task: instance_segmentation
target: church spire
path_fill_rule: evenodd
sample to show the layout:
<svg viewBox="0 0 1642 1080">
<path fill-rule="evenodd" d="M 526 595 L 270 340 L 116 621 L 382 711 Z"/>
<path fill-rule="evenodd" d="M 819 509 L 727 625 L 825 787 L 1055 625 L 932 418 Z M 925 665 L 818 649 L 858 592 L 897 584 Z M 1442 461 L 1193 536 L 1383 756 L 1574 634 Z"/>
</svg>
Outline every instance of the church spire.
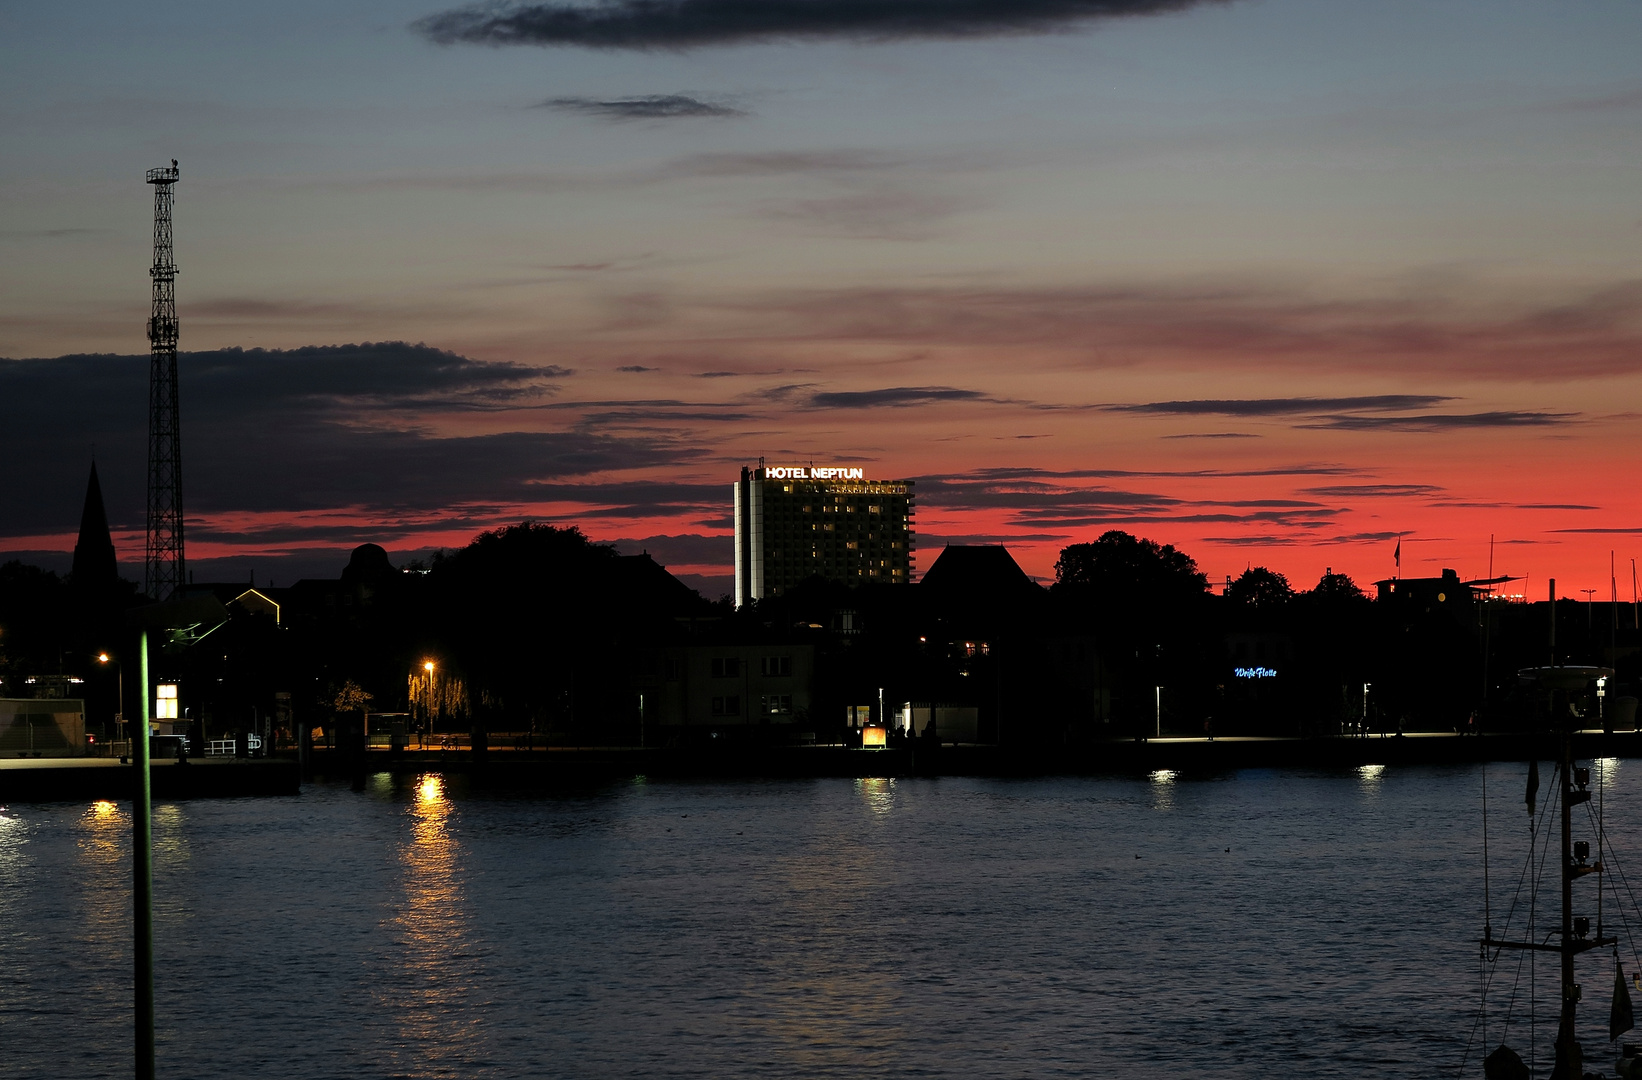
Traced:
<svg viewBox="0 0 1642 1080">
<path fill-rule="evenodd" d="M 93 460 L 90 472 L 78 537 L 73 556 L 72 573 L 75 584 L 82 588 L 102 588 L 115 584 L 118 579 L 116 554 L 112 541 L 96 466 Z"/>
</svg>

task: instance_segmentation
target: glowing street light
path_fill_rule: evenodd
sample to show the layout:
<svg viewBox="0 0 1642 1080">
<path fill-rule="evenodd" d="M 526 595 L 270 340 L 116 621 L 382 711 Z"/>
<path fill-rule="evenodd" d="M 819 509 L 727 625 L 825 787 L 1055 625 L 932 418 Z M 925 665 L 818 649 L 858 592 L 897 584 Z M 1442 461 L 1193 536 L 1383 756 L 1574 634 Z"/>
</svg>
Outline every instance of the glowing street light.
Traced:
<svg viewBox="0 0 1642 1080">
<path fill-rule="evenodd" d="M 100 652 L 96 658 L 99 663 L 106 665 L 112 663 L 115 667 L 117 674 L 117 692 L 118 696 L 116 712 L 114 717 L 116 725 L 116 738 L 121 737 L 124 723 L 123 716 L 123 667 L 117 659 L 107 652 Z"/>
</svg>

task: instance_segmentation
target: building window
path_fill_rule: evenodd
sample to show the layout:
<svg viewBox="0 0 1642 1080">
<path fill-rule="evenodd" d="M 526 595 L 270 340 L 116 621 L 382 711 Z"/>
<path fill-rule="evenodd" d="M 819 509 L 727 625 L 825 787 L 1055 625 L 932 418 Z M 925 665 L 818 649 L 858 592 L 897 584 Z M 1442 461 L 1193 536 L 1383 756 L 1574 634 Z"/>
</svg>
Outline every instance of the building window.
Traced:
<svg viewBox="0 0 1642 1080">
<path fill-rule="evenodd" d="M 786 677 L 792 675 L 792 663 L 791 656 L 764 656 L 761 663 L 761 674 L 766 677 Z"/>
<path fill-rule="evenodd" d="M 733 678 L 740 677 L 740 659 L 735 657 L 719 658 L 711 658 L 711 678 Z"/>
<path fill-rule="evenodd" d="M 772 695 L 761 696 L 761 714 L 767 716 L 790 716 L 792 712 L 792 700 L 791 695 Z"/>
<path fill-rule="evenodd" d="M 716 696 L 711 699 L 711 712 L 713 716 L 739 716 L 740 708 L 739 696 L 731 695 L 729 696 Z"/>
</svg>

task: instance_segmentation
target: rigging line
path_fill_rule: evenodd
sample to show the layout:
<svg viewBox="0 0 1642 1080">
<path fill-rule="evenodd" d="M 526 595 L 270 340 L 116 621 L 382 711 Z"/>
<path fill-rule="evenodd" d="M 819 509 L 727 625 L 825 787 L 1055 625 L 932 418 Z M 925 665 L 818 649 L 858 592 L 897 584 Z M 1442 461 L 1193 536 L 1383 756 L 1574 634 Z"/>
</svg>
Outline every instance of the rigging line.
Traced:
<svg viewBox="0 0 1642 1080">
<path fill-rule="evenodd" d="M 1538 823 L 1530 819 L 1530 851 L 1522 871 L 1507 919 L 1506 930 L 1514 916 L 1525 879 L 1529 884 L 1529 925 L 1528 940 L 1533 941 L 1534 915 L 1539 881 L 1542 877 L 1545 855 L 1549 849 L 1549 829 L 1556 800 L 1559 796 L 1560 788 L 1553 788 L 1552 797 L 1541 811 Z M 1531 1057 L 1534 1037 L 1535 966 L 1533 962 L 1536 958 L 1534 950 L 1520 950 L 1502 1030 L 1508 1034 L 1521 986 L 1522 967 L 1525 961 L 1529 964 L 1530 1001 L 1529 1018 L 1531 1046 Z M 1536 874 L 1534 857 L 1539 823 L 1547 827 L 1547 843 L 1541 854 Z M 1497 961 L 1500 950 L 1496 950 L 1493 958 Z"/>
<path fill-rule="evenodd" d="M 1484 939 L 1492 939 L 1488 832 L 1487 781 L 1486 760 L 1481 763 L 1482 815 L 1482 830 L 1484 865 L 1485 907 Z M 1480 950 L 1479 979 L 1479 993 L 1480 1003 L 1478 1020 L 1473 1029 L 1473 1035 L 1480 1025 L 1483 1044 L 1487 1045 L 1487 1011 L 1490 980 L 1486 945 Z M 1469 1057 L 1470 1043 L 1468 1038 L 1466 1053 L 1462 1058 L 1461 1069 Z M 1483 688 L 1486 694 L 1486 675 Z"/>
<path fill-rule="evenodd" d="M 1524 882 L 1529 880 L 1529 875 L 1533 865 L 1533 846 L 1531 837 L 1531 845 L 1529 855 L 1525 860 L 1513 893 L 1511 905 L 1508 909 L 1506 919 L 1497 938 L 1502 941 L 1508 933 L 1520 903 Z"/>
<path fill-rule="evenodd" d="M 1560 762 L 1553 774 L 1552 793 L 1538 817 L 1546 829 L 1546 842 L 1542 850 L 1530 893 L 1529 940 L 1532 942 L 1537 912 L 1537 896 L 1544 871 L 1544 865 L 1550 849 L 1552 814 L 1559 804 L 1562 785 L 1559 778 L 1561 766 Z M 1530 1000 L 1529 1005 L 1530 1055 L 1529 1065 L 1531 1070 L 1537 1066 L 1537 950 L 1530 950 L 1529 965 Z M 1537 838 L 1538 824 L 1531 833 L 1531 859 L 1533 846 Z M 1545 942 L 1552 936 L 1547 933 Z"/>
<path fill-rule="evenodd" d="M 1597 860 L 1604 868 L 1599 876 L 1598 891 L 1598 927 L 1599 935 L 1604 926 L 1603 918 L 1604 904 L 1603 906 L 1604 886 L 1613 890 L 1616 898 L 1616 908 L 1627 936 L 1632 942 L 1633 959 L 1637 954 L 1634 938 L 1631 934 L 1630 926 L 1623 907 L 1619 905 L 1618 889 L 1609 881 L 1608 869 L 1610 865 L 1622 873 L 1616 858 L 1605 862 L 1603 858 L 1604 846 L 1611 853 L 1611 845 L 1607 845 L 1604 831 L 1601 825 L 1600 805 L 1594 817 L 1588 802 L 1586 806 L 1587 820 L 1592 826 L 1598 839 Z"/>
<path fill-rule="evenodd" d="M 1623 884 L 1627 894 L 1630 898 L 1632 906 L 1642 915 L 1642 907 L 1638 907 L 1635 895 L 1631 888 L 1621 865 L 1617 861 L 1612 845 L 1604 836 L 1603 840 L 1606 845 L 1610 858 L 1614 858 L 1613 865 L 1619 876 L 1619 881 Z M 1633 958 L 1638 957 L 1635 939 L 1631 934 L 1629 920 L 1623 918 L 1623 909 L 1621 907 L 1622 921 L 1632 948 Z M 1618 892 L 1615 888 L 1616 903 L 1618 899 Z M 1638 960 L 1640 966 L 1642 966 L 1642 960 Z"/>
<path fill-rule="evenodd" d="M 1513 983 L 1511 996 L 1508 1000 L 1506 1014 L 1501 1026 L 1502 1035 L 1501 1040 L 1502 1044 L 1508 1033 L 1521 981 L 1521 967 L 1531 954 L 1531 950 L 1518 950 L 1518 964 Z"/>
<path fill-rule="evenodd" d="M 1486 760 L 1481 765 L 1482 805 L 1482 830 L 1484 865 L 1485 907 L 1485 936 L 1491 937 L 1491 902 L 1489 862 L 1487 781 Z"/>
<path fill-rule="evenodd" d="M 1529 894 L 1530 922 L 1528 941 L 1533 939 L 1533 914 L 1539 881 L 1542 877 L 1545 858 L 1549 850 L 1549 827 L 1561 788 L 1553 786 L 1551 798 L 1538 816 L 1538 823 L 1530 818 L 1530 851 L 1523 864 L 1499 939 L 1505 939 L 1519 906 L 1524 883 L 1530 881 Z M 1533 950 L 1520 950 L 1502 1025 L 1502 1041 L 1508 1034 L 1522 982 L 1522 967 L 1525 961 L 1533 961 Z M 1540 858 L 1538 874 L 1531 874 L 1535 866 L 1534 855 L 1539 824 L 1547 825 L 1547 844 Z M 1495 949 L 1491 958 L 1485 958 L 1488 968 L 1487 983 L 1489 987 L 1499 975 L 1497 963 L 1501 949 Z M 1533 996 L 1534 968 L 1530 966 L 1531 997 Z M 1531 1039 L 1534 1010 L 1530 1007 Z"/>
<path fill-rule="evenodd" d="M 1473 1021 L 1457 1072 L 1464 1076 L 1465 1066 L 1469 1063 L 1471 1051 L 1476 1045 L 1479 1027 L 1485 1023 L 1480 1015 Z M 1516 987 L 1520 984 L 1520 969 L 1527 950 L 1519 950 L 1517 978 L 1513 984 L 1513 994 L 1508 1006 L 1514 1007 Z M 1509 1007 L 1501 1031 L 1508 1034 L 1511 1013 Z M 1482 1041 L 1485 1048 L 1487 1044 L 1485 1028 Z M 1485 971 L 1492 962 L 1484 960 Z M 1495 950 L 1496 959 L 1501 950 Z M 1501 1042 L 1504 1042 L 1505 1034 L 1502 1034 Z"/>
</svg>

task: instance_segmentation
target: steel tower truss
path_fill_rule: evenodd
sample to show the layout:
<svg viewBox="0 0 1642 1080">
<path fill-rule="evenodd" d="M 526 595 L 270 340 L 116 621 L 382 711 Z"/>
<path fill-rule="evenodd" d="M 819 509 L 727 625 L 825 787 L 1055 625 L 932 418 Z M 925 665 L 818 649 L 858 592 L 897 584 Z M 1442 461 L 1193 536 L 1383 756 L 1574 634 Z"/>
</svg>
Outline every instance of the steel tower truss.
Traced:
<svg viewBox="0 0 1642 1080">
<path fill-rule="evenodd" d="M 185 582 L 177 351 L 179 331 L 175 305 L 176 268 L 173 257 L 172 234 L 173 185 L 180 179 L 175 159 L 168 168 L 149 169 L 146 182 L 153 186 L 155 198 L 151 317 L 147 326 L 151 349 L 145 592 L 159 602 L 171 598 Z"/>
</svg>

